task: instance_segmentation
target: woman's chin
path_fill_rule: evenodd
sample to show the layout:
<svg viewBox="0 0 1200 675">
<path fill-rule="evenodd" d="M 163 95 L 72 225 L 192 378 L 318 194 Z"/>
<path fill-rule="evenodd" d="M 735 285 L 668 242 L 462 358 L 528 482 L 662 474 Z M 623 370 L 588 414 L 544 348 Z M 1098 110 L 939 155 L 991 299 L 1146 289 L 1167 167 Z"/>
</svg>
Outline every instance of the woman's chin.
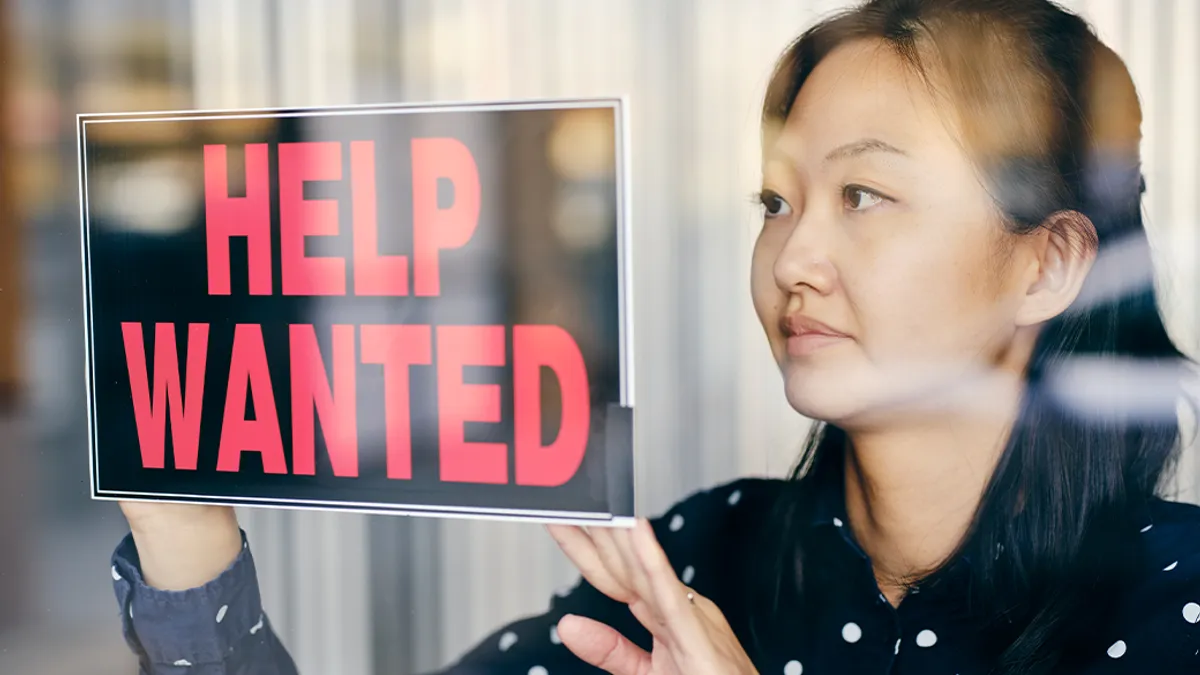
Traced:
<svg viewBox="0 0 1200 675">
<path fill-rule="evenodd" d="M 839 383 L 836 378 L 822 378 L 792 371 L 784 373 L 784 385 L 786 398 L 793 409 L 800 414 L 811 419 L 827 422 L 841 426 L 864 410 L 864 397 L 857 395 L 844 381 Z"/>
<path fill-rule="evenodd" d="M 855 426 L 872 426 L 899 421 L 915 414 L 961 412 L 960 407 L 1003 399 L 1006 389 L 997 389 L 997 384 L 1011 383 L 1012 375 L 982 377 L 978 368 L 960 362 L 928 361 L 917 367 L 881 369 L 876 367 L 863 368 L 855 364 L 803 364 L 785 361 L 781 367 L 786 397 L 792 408 L 805 417 L 834 424 L 845 429 Z"/>
<path fill-rule="evenodd" d="M 791 367 L 784 370 L 785 395 L 792 408 L 805 417 L 833 424 L 847 430 L 877 426 L 895 421 L 913 406 L 914 389 L 906 383 L 881 379 L 874 374 L 848 369 L 816 369 Z"/>
</svg>

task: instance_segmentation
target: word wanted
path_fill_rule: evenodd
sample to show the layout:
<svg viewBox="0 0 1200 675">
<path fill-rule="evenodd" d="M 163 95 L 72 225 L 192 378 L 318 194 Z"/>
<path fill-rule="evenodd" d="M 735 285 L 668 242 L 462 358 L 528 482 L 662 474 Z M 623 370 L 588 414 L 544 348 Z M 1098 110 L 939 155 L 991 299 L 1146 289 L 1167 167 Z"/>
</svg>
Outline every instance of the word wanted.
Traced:
<svg viewBox="0 0 1200 675">
<path fill-rule="evenodd" d="M 501 385 L 464 383 L 464 367 L 510 367 L 513 404 L 512 473 L 518 486 L 559 486 L 571 479 L 581 464 L 589 438 L 590 404 L 587 370 L 578 345 L 562 327 L 543 325 L 334 325 L 321 337 L 333 346 L 327 363 L 320 352 L 316 327 L 304 323 L 287 325 L 290 387 L 281 393 L 272 385 L 261 324 L 241 323 L 234 325 L 215 468 L 219 472 L 240 472 L 244 452 L 258 453 L 265 474 L 315 475 L 316 469 L 316 422 L 318 418 L 333 475 L 346 478 L 359 477 L 356 378 L 360 366 L 382 368 L 386 427 L 386 468 L 388 479 L 412 478 L 411 401 L 416 397 L 436 399 L 439 477 L 441 481 L 498 484 L 509 483 L 509 444 L 465 441 L 464 423 L 501 423 Z M 302 142 L 277 144 L 278 260 L 272 260 L 271 179 L 267 143 L 245 145 L 245 196 L 229 196 L 226 145 L 204 147 L 204 184 L 208 295 L 231 295 L 230 245 L 233 237 L 246 240 L 249 295 L 273 295 L 272 263 L 278 263 L 282 296 L 410 296 L 432 298 L 439 296 L 439 252 L 468 245 L 478 225 L 481 202 L 478 168 L 468 146 L 453 138 L 416 138 L 411 141 L 413 230 L 411 256 L 378 253 L 374 141 L 349 142 L 352 255 L 349 275 L 345 258 L 306 256 L 306 238 L 337 235 L 341 229 L 337 200 L 304 199 L 306 181 L 342 181 L 343 142 Z M 150 356 L 142 322 L 121 323 L 143 469 L 165 469 L 167 424 L 169 420 L 174 470 L 197 470 L 211 324 L 196 320 L 178 332 L 175 323 L 155 322 Z M 556 376 L 561 392 L 561 423 L 550 444 L 543 443 L 542 373 L 547 369 Z M 275 396 L 286 394 L 291 418 L 290 467 L 283 445 Z M 410 391 L 410 369 L 422 366 L 434 367 L 436 391 Z M 438 204 L 438 183 L 443 179 L 454 184 L 454 204 L 444 208 Z M 186 333 L 182 370 L 177 332 Z M 247 401 L 253 405 L 253 419 L 247 419 Z M 512 363 L 505 363 L 510 340 Z"/>
</svg>

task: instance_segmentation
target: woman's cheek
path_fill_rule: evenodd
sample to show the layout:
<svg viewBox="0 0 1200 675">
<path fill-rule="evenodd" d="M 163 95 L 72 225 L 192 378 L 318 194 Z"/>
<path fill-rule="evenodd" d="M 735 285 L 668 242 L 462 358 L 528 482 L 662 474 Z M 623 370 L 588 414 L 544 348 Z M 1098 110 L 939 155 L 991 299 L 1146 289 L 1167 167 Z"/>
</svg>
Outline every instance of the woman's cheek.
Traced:
<svg viewBox="0 0 1200 675">
<path fill-rule="evenodd" d="M 857 336 L 863 349 L 874 360 L 886 361 L 902 367 L 911 361 L 919 361 L 931 351 L 936 352 L 940 326 L 954 318 L 942 310 L 943 300 L 939 295 L 948 289 L 926 278 L 927 271 L 900 264 L 887 264 L 881 260 L 865 274 L 842 274 L 842 285 L 848 305 L 853 309 L 858 331 Z"/>
<path fill-rule="evenodd" d="M 752 283 L 753 302 L 754 308 L 766 335 L 773 353 L 778 357 L 782 348 L 782 335 L 778 327 L 780 315 L 785 299 L 782 293 L 771 283 L 765 283 L 761 280 L 756 278 Z"/>
<path fill-rule="evenodd" d="M 769 272 L 764 275 L 759 269 L 755 268 L 752 273 L 751 285 L 752 301 L 756 313 L 763 329 L 773 355 L 777 361 L 781 359 L 784 351 L 784 339 L 779 328 L 779 320 L 787 299 L 774 283 L 773 277 Z"/>
<path fill-rule="evenodd" d="M 781 293 L 775 281 L 774 274 L 774 266 L 777 255 L 777 249 L 771 245 L 768 234 L 764 233 L 757 239 L 752 253 L 751 266 L 751 293 L 755 308 L 760 316 L 760 320 L 767 321 L 763 314 L 774 304 Z"/>
</svg>

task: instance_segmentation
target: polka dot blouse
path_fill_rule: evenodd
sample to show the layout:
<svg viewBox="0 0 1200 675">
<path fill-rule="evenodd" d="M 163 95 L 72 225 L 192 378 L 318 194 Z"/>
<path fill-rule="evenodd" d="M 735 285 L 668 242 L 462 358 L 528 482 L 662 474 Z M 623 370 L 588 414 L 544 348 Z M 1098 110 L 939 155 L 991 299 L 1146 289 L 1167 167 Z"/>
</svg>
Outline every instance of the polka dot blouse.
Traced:
<svg viewBox="0 0 1200 675">
<path fill-rule="evenodd" d="M 840 491 L 823 498 L 808 526 L 821 548 L 813 563 L 835 570 L 810 602 L 789 602 L 786 592 L 769 622 L 749 609 L 747 584 L 762 568 L 753 564 L 767 554 L 761 527 L 784 485 L 782 481 L 747 479 L 695 494 L 652 522 L 658 537 L 681 579 L 720 606 L 762 675 L 985 675 L 992 667 L 980 657 L 985 630 L 966 619 L 960 592 L 914 586 L 895 608 L 879 592 L 868 559 L 850 534 Z M 225 674 L 295 675 L 296 669 L 262 611 L 252 555 L 248 545 L 225 574 L 203 587 L 183 592 L 158 592 L 143 583 L 133 542 L 128 536 L 115 551 L 111 570 L 128 644 L 141 659 L 141 674 Z M 1200 675 L 1200 507 L 1158 500 L 1139 529 L 1146 565 L 1117 597 L 1116 611 L 1075 632 L 1083 636 L 1085 656 L 1067 672 L 1082 675 Z M 444 675 L 562 675 L 600 672 L 577 660 L 560 641 L 554 626 L 567 613 L 589 616 L 613 625 L 634 641 L 648 647 L 649 637 L 624 606 L 610 600 L 583 581 L 554 595 L 545 614 L 516 621 L 490 635 L 445 671 Z"/>
</svg>

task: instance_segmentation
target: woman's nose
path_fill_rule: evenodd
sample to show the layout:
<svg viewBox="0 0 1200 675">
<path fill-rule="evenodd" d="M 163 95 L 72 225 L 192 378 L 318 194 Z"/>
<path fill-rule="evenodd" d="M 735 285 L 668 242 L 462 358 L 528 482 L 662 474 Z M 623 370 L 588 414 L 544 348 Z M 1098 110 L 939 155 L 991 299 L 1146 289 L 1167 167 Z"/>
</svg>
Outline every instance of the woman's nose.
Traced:
<svg viewBox="0 0 1200 675">
<path fill-rule="evenodd" d="M 805 286 L 822 295 L 832 291 L 837 281 L 836 269 L 830 258 L 828 243 L 824 241 L 817 224 L 800 222 L 795 226 L 777 255 L 773 269 L 774 278 L 779 288 L 788 293 L 800 292 Z"/>
</svg>

